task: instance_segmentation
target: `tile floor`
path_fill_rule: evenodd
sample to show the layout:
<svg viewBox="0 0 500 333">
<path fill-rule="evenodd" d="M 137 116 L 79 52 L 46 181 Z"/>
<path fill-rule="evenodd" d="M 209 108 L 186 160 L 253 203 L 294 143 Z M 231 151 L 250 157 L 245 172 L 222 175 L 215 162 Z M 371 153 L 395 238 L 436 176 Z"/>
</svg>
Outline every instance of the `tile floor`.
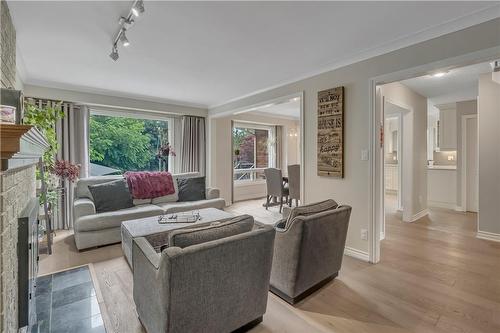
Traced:
<svg viewBox="0 0 500 333">
<path fill-rule="evenodd" d="M 39 277 L 37 280 L 36 299 L 36 307 L 38 324 L 33 327 L 31 332 L 44 333 L 68 332 L 77 333 L 106 333 L 88 266 L 83 266 L 77 268 L 49 275 Z"/>
</svg>

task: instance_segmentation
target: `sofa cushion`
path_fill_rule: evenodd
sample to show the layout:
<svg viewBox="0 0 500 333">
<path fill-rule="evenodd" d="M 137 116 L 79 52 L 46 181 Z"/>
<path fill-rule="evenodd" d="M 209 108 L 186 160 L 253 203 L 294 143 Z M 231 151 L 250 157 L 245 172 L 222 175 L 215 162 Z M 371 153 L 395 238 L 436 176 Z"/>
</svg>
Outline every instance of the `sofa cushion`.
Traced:
<svg viewBox="0 0 500 333">
<path fill-rule="evenodd" d="M 178 201 L 184 202 L 187 201 L 193 201 L 202 200 L 206 199 L 206 194 L 205 177 L 198 177 L 194 178 L 181 178 L 177 179 L 178 187 Z"/>
<path fill-rule="evenodd" d="M 109 176 L 96 176 L 84 178 L 79 179 L 76 184 L 75 191 L 75 198 L 85 198 L 92 199 L 92 196 L 88 188 L 88 186 L 105 183 L 116 180 L 123 179 L 123 176 L 119 175 L 113 175 Z"/>
<path fill-rule="evenodd" d="M 133 202 L 134 206 L 149 204 L 150 204 L 152 203 L 152 199 L 133 199 Z"/>
<path fill-rule="evenodd" d="M 99 213 L 114 211 L 127 208 L 133 207 L 133 201 L 125 180 L 123 179 L 117 180 L 105 183 L 88 186 L 90 192 L 94 201 L 96 212 Z"/>
<path fill-rule="evenodd" d="M 200 209 L 207 208 L 214 208 L 218 209 L 223 210 L 225 206 L 225 200 L 221 198 L 217 198 L 215 199 L 211 199 L 195 201 L 179 202 L 172 202 L 160 204 L 156 205 L 161 208 L 165 213 L 174 213 Z"/>
<path fill-rule="evenodd" d="M 122 209 L 117 211 L 101 213 L 85 216 L 75 221 L 75 229 L 78 231 L 92 231 L 110 228 L 120 227 L 122 222 L 128 220 L 137 219 L 145 217 L 160 215 L 164 212 L 160 207 L 153 205 L 140 205 L 138 206 L 134 206 L 130 208 Z"/>
<path fill-rule="evenodd" d="M 180 247 L 182 248 L 231 236 L 251 231 L 254 225 L 254 220 L 252 216 L 248 215 L 243 215 L 213 222 L 207 226 L 185 229 L 178 229 L 173 231 L 168 234 L 168 247 Z"/>
<path fill-rule="evenodd" d="M 290 226 L 293 219 L 298 216 L 305 216 L 319 213 L 325 211 L 334 209 L 338 207 L 338 205 L 333 199 L 330 199 L 319 202 L 313 203 L 306 205 L 296 207 L 291 210 L 287 219 L 285 228 L 288 228 Z"/>
</svg>

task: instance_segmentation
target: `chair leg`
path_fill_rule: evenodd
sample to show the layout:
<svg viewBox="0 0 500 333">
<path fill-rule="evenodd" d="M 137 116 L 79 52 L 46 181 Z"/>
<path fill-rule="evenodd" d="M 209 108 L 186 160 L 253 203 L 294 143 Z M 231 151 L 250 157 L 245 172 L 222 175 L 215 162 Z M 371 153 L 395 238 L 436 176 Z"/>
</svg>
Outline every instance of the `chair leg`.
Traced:
<svg viewBox="0 0 500 333">
<path fill-rule="evenodd" d="M 270 200 L 270 196 L 268 195 L 266 195 L 266 207 L 265 205 L 266 209 L 267 211 L 268 209 L 268 208 Z"/>
<path fill-rule="evenodd" d="M 298 201 L 299 203 L 298 199 L 295 199 L 296 203 L 296 207 L 300 206 L 299 205 Z"/>
<path fill-rule="evenodd" d="M 282 211 L 283 201 L 283 196 L 281 196 L 280 199 L 280 206 L 279 213 L 283 212 Z"/>
</svg>

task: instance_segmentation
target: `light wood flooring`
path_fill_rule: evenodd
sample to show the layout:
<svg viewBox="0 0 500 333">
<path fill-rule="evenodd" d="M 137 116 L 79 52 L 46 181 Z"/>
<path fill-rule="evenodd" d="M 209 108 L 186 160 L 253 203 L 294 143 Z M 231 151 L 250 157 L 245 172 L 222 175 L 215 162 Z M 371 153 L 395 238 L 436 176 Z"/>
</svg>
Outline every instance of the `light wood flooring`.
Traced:
<svg viewBox="0 0 500 333">
<path fill-rule="evenodd" d="M 389 209 L 387 213 L 386 238 L 381 245 L 382 260 L 378 265 L 373 265 L 345 256 L 339 277 L 320 290 L 295 306 L 291 306 L 269 293 L 268 308 L 263 322 L 250 332 L 382 332 L 386 333 L 399 332 L 500 332 L 500 244 L 475 238 L 476 214 L 455 212 L 443 209 L 430 209 L 430 215 L 412 224 L 401 222 L 398 212 Z M 92 272 L 103 317 L 108 332 L 143 332 L 137 319 L 132 298 L 132 275 L 122 255 L 120 245 L 113 245 L 79 253 L 75 251 L 71 233 L 58 233 L 53 256 L 41 258 L 41 271 L 46 273 L 88 263 Z M 261 206 L 263 200 L 254 200 L 235 204 L 227 210 L 236 213 L 249 213 L 259 220 L 271 223 L 281 216 L 275 207 L 267 211 Z"/>
</svg>

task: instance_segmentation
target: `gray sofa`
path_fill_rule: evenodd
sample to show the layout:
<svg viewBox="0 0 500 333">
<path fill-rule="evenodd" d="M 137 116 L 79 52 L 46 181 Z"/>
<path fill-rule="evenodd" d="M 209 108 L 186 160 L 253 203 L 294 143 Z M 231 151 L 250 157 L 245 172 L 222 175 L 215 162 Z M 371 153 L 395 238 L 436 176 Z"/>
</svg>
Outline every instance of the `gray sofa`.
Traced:
<svg viewBox="0 0 500 333">
<path fill-rule="evenodd" d="M 134 238 L 133 251 L 133 296 L 139 318 L 148 333 L 175 333 L 196 332 L 217 333 L 230 332 L 242 328 L 247 329 L 259 323 L 266 310 L 270 275 L 273 256 L 273 244 L 275 233 L 273 226 L 255 224 L 251 216 L 246 215 L 216 222 L 200 228 L 182 229 L 164 233 L 163 243 L 169 244 L 163 251 L 157 234 L 154 239 L 147 237 Z"/>
<path fill-rule="evenodd" d="M 122 176 L 102 176 L 79 179 L 76 185 L 73 210 L 74 233 L 76 246 L 78 250 L 104 245 L 121 242 L 121 231 L 120 227 L 122 222 L 128 220 L 159 215 L 163 213 L 172 213 L 205 208 L 216 208 L 222 210 L 225 206 L 225 200 L 219 197 L 219 190 L 214 188 L 207 188 L 206 193 L 206 200 L 183 202 L 177 202 L 177 185 L 175 195 L 171 195 L 163 198 L 157 198 L 150 200 L 134 200 L 134 207 L 110 212 L 96 213 L 95 207 L 88 186 L 108 182 L 122 178 Z M 177 183 L 176 179 L 181 178 L 199 177 L 199 173 L 186 173 L 182 174 L 173 175 L 175 186 Z"/>
<path fill-rule="evenodd" d="M 306 297 L 336 277 L 341 267 L 351 210 L 350 206 L 338 206 L 334 200 L 327 200 L 322 202 L 301 206 L 291 209 L 288 218 L 280 221 L 275 225 L 276 233 L 273 263 L 270 284 L 270 290 L 289 303 L 293 304 Z"/>
</svg>

